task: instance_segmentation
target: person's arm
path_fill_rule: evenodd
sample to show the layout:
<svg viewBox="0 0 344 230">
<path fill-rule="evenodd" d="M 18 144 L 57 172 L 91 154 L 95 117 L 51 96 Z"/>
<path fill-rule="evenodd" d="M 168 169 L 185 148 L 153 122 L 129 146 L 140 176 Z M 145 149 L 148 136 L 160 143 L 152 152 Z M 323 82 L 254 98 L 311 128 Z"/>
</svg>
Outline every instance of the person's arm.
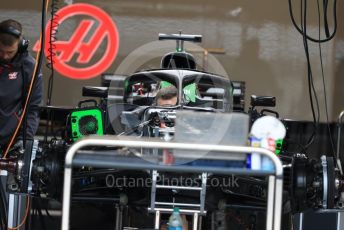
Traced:
<svg viewBox="0 0 344 230">
<path fill-rule="evenodd" d="M 33 139 L 34 136 L 38 128 L 39 122 L 39 106 L 41 105 L 42 101 L 43 87 L 42 78 L 42 74 L 39 74 L 34 84 L 31 99 L 28 108 L 26 116 L 26 138 L 29 139 Z"/>
</svg>

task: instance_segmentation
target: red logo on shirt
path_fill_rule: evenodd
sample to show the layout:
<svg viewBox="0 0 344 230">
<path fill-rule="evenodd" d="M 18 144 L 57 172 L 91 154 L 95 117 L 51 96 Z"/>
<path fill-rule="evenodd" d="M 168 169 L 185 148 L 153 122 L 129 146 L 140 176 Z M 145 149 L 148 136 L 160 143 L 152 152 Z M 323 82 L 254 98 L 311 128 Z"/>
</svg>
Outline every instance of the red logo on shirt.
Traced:
<svg viewBox="0 0 344 230">
<path fill-rule="evenodd" d="M 12 80 L 17 79 L 18 72 L 12 72 L 8 74 L 9 80 Z"/>
</svg>

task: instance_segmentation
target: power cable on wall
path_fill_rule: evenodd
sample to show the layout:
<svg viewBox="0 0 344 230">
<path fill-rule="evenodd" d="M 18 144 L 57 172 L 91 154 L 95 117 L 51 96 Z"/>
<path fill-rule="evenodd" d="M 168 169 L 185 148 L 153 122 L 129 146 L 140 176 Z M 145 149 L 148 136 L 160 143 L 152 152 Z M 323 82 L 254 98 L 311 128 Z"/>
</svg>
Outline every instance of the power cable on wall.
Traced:
<svg viewBox="0 0 344 230">
<path fill-rule="evenodd" d="M 48 107 L 51 105 L 53 88 L 54 80 L 54 72 L 55 74 L 54 66 L 56 54 L 56 46 L 55 42 L 57 39 L 58 26 L 59 26 L 58 20 L 58 16 L 56 13 L 59 9 L 58 5 L 59 1 L 60 0 L 52 0 L 51 3 L 51 12 L 50 10 L 51 17 L 50 21 L 49 34 L 47 52 L 46 57 L 47 55 L 47 63 L 46 65 L 49 70 L 50 68 L 50 74 L 48 82 L 48 87 L 46 105 L 47 105 L 46 110 L 47 113 L 46 126 L 44 138 L 44 143 L 47 143 L 49 128 L 51 128 L 51 133 L 54 133 L 53 129 L 51 109 Z"/>
<path fill-rule="evenodd" d="M 318 12 L 318 39 L 313 38 L 307 34 L 307 0 L 301 0 L 301 29 L 297 24 L 294 17 L 292 5 L 292 1 L 288 0 L 289 6 L 289 11 L 292 22 L 295 27 L 301 34 L 303 38 L 303 43 L 306 56 L 307 64 L 307 69 L 308 91 L 313 120 L 313 131 L 307 142 L 305 146 L 305 151 L 311 146 L 314 141 L 317 132 L 317 128 L 320 120 L 320 112 L 318 96 L 315 88 L 312 70 L 310 59 L 308 41 L 319 43 L 320 63 L 322 79 L 322 83 L 324 94 L 324 100 L 326 117 L 333 155 L 335 156 L 333 141 L 332 136 L 329 125 L 328 110 L 327 97 L 325 79 L 323 67 L 323 61 L 321 47 L 320 43 L 323 43 L 329 41 L 333 38 L 336 33 L 337 29 L 337 18 L 336 14 L 337 8 L 337 4 L 336 0 L 334 0 L 333 5 L 333 21 L 334 29 L 331 35 L 329 30 L 327 10 L 328 8 L 328 0 L 323 0 L 323 21 L 325 32 L 326 38 L 321 40 L 321 34 L 320 30 L 321 24 L 321 20 L 320 5 L 319 0 L 317 0 Z"/>
<path fill-rule="evenodd" d="M 335 35 L 337 31 L 337 0 L 334 0 L 333 5 L 333 21 L 334 29 L 332 33 L 328 37 L 324 39 L 319 39 L 321 38 L 316 39 L 311 37 L 305 33 L 307 39 L 313 42 L 320 43 L 318 42 L 323 43 L 329 41 L 334 38 Z M 292 7 L 292 0 L 288 0 L 289 6 L 289 11 L 292 22 L 294 26 L 297 30 L 299 33 L 304 34 L 303 30 L 298 26 L 295 20 Z M 324 11 L 324 18 L 326 15 L 326 21 L 325 25 L 328 27 L 327 21 L 328 23 L 327 16 L 327 3 L 326 5 L 326 14 Z"/>
<path fill-rule="evenodd" d="M 322 81 L 324 96 L 325 113 L 326 115 L 327 129 L 329 134 L 331 147 L 332 152 L 333 156 L 336 156 L 335 151 L 335 149 L 332 135 L 329 123 L 328 107 L 327 98 L 326 84 L 324 71 L 323 62 L 322 50 L 321 43 L 318 43 L 319 51 L 320 65 L 321 71 Z M 318 16 L 318 40 L 320 40 L 321 34 L 321 19 L 320 21 L 321 16 L 320 9 L 320 5 L 319 0 L 317 0 Z M 325 21 L 325 20 L 327 17 L 327 7 L 328 1 L 326 0 L 324 0 L 324 21 L 325 31 L 325 32 L 328 37 L 328 31 L 329 31 L 327 27 L 328 27 L 327 21 Z M 326 3 L 326 7 L 325 5 Z"/>
</svg>

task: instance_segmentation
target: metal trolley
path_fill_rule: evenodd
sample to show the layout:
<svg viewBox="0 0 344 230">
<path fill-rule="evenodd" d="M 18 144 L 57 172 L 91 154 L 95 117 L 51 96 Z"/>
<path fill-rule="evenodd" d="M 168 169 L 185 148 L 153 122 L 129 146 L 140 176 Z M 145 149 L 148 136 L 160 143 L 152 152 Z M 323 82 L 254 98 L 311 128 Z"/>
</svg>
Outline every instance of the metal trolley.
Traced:
<svg viewBox="0 0 344 230">
<path fill-rule="evenodd" d="M 65 161 L 63 196 L 62 223 L 61 230 L 69 230 L 69 223 L 71 195 L 72 170 L 73 166 L 86 166 L 134 170 L 151 170 L 154 172 L 161 171 L 197 173 L 204 175 L 204 173 L 232 174 L 237 175 L 268 176 L 268 192 L 267 203 L 266 226 L 266 230 L 280 230 L 281 226 L 282 195 L 283 189 L 283 168 L 280 160 L 274 153 L 265 149 L 259 148 L 235 146 L 215 145 L 187 143 L 166 142 L 153 139 L 125 137 L 105 136 L 103 137 L 87 137 L 77 142 L 68 150 Z M 245 154 L 255 152 L 267 157 L 274 163 L 274 170 L 252 170 L 245 168 L 206 166 L 170 165 L 154 164 L 145 160 L 137 161 L 133 161 L 132 157 L 126 156 L 117 157 L 112 154 L 99 154 L 93 151 L 93 153 L 80 151 L 83 147 L 100 146 L 152 149 L 167 149 L 201 151 L 216 151 L 217 154 L 210 156 L 203 156 L 199 159 L 231 160 L 229 153 L 234 153 Z M 151 200 L 151 206 L 147 209 L 155 214 L 155 229 L 159 229 L 159 223 L 160 213 L 171 210 L 158 209 L 155 205 Z M 191 213 L 194 215 L 193 229 L 197 230 L 197 216 L 206 213 L 202 210 Z M 195 154 L 190 153 L 185 155 L 191 159 L 195 159 Z M 201 187 L 200 191 L 206 189 Z M 205 190 L 202 194 L 205 196 Z"/>
</svg>

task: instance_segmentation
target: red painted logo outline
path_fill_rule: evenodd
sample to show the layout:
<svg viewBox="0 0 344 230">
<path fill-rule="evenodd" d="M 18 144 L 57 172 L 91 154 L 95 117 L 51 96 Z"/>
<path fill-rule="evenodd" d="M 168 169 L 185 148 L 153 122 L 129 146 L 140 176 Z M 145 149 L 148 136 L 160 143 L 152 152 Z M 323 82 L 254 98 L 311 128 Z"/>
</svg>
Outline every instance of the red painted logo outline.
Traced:
<svg viewBox="0 0 344 230">
<path fill-rule="evenodd" d="M 60 74 L 73 79 L 87 79 L 95 77 L 99 75 L 109 68 L 117 55 L 119 46 L 119 36 L 116 24 L 114 22 L 108 14 L 101 9 L 95 6 L 88 4 L 81 3 L 75 4 L 63 8 L 56 13 L 56 20 L 60 25 L 64 20 L 77 15 L 86 15 L 94 18 L 100 23 L 92 36 L 87 43 L 82 42 L 94 23 L 94 20 L 90 19 L 85 19 L 81 21 L 79 25 L 73 33 L 69 41 L 60 41 L 58 40 L 54 42 L 55 48 L 57 55 L 53 57 L 54 67 Z M 80 68 L 72 67 L 66 63 L 71 60 L 72 56 L 78 51 L 79 55 L 76 62 L 84 64 L 90 61 L 99 46 L 106 37 L 107 39 L 107 46 L 104 53 L 97 63 L 91 66 Z M 45 53 L 49 54 L 49 34 L 51 26 L 51 20 L 47 25 L 45 33 L 47 38 L 45 46 Z"/>
</svg>

